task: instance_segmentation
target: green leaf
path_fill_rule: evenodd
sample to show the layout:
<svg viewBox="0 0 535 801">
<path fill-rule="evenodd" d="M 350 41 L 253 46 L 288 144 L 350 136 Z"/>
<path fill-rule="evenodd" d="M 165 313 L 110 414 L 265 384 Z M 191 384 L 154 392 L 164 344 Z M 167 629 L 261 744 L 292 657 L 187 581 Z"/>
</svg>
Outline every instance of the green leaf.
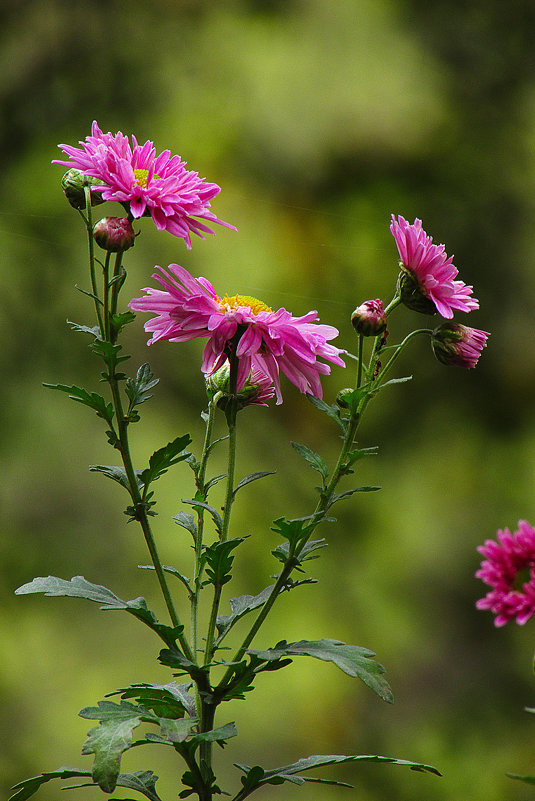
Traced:
<svg viewBox="0 0 535 801">
<path fill-rule="evenodd" d="M 234 558 L 233 550 L 245 540 L 245 538 L 236 538 L 217 542 L 206 548 L 203 554 L 207 567 L 205 572 L 209 578 L 211 583 L 215 586 L 221 586 L 228 582 L 231 578 L 231 570 Z"/>
<path fill-rule="evenodd" d="M 317 398 L 310 394 L 306 395 L 308 401 L 330 418 L 335 421 L 344 433 L 345 433 L 347 425 L 346 421 L 340 416 L 340 408 L 335 404 L 329 405 L 321 399 Z"/>
<path fill-rule="evenodd" d="M 180 670 L 180 672 L 189 674 L 198 685 L 204 685 L 209 687 L 207 677 L 207 668 L 202 666 L 197 665 L 186 657 L 175 645 L 166 649 L 161 650 L 158 658 L 161 664 L 172 668 Z"/>
<path fill-rule="evenodd" d="M 203 490 L 204 492 L 204 496 L 206 497 L 210 489 L 222 480 L 226 478 L 228 474 L 220 474 L 215 476 L 205 483 Z"/>
<path fill-rule="evenodd" d="M 318 540 L 308 540 L 300 549 L 298 553 L 294 558 L 298 560 L 298 564 L 314 559 L 319 558 L 319 554 L 316 554 L 315 551 L 327 546 L 327 541 L 323 538 Z M 290 542 L 285 542 L 278 545 L 271 553 L 284 564 L 288 561 L 289 556 Z"/>
<path fill-rule="evenodd" d="M 174 644 L 183 627 L 173 628 L 159 623 L 153 612 L 148 609 L 145 599 L 141 597 L 125 602 L 104 586 L 90 583 L 82 576 L 75 576 L 69 581 L 53 576 L 39 577 L 15 590 L 15 594 L 22 594 L 43 593 L 48 596 L 65 597 L 79 597 L 101 604 L 101 608 L 107 610 L 125 610 L 147 625 L 170 647 Z"/>
<path fill-rule="evenodd" d="M 124 467 L 109 465 L 90 465 L 88 469 L 92 472 L 98 472 L 118 483 L 123 487 L 131 494 L 130 483 Z M 136 473 L 136 478 L 138 478 L 138 487 L 140 488 L 143 486 L 139 480 L 139 470 Z"/>
<path fill-rule="evenodd" d="M 162 565 L 163 571 L 172 575 L 173 575 L 181 581 L 186 588 L 191 598 L 193 592 L 189 582 L 189 579 L 172 566 Z M 142 569 L 155 570 L 154 565 L 138 565 L 138 568 Z"/>
<path fill-rule="evenodd" d="M 322 457 L 307 446 L 292 441 L 291 445 L 301 457 L 311 465 L 313 469 L 320 473 L 324 481 L 325 482 L 329 474 L 329 470 Z"/>
<path fill-rule="evenodd" d="M 258 766 L 250 767 L 234 763 L 241 770 L 246 774 L 242 779 L 245 789 L 250 793 L 257 788 L 266 784 L 280 784 L 285 781 L 300 784 L 311 780 L 307 777 L 298 776 L 300 772 L 336 763 L 359 762 L 373 762 L 394 764 L 408 767 L 413 770 L 421 772 L 428 772 L 440 776 L 440 772 L 435 768 L 431 766 L 406 760 L 380 756 L 362 755 L 314 755 L 299 760 L 289 765 L 267 771 Z"/>
<path fill-rule="evenodd" d="M 70 398 L 87 406 L 93 409 L 99 417 L 103 418 L 107 423 L 111 425 L 114 414 L 113 403 L 106 403 L 104 398 L 96 393 L 88 393 L 85 389 L 72 385 L 70 385 L 44 383 L 43 386 L 64 392 L 68 394 Z"/>
<path fill-rule="evenodd" d="M 221 535 L 223 522 L 221 517 L 216 509 L 205 502 L 195 499 L 187 500 L 182 500 L 183 503 L 192 505 L 195 508 L 199 507 L 207 510 L 210 514 L 214 522 L 215 527 L 218 534 Z M 182 522 L 177 524 L 182 525 Z"/>
<path fill-rule="evenodd" d="M 329 499 L 328 498 L 326 509 L 330 508 L 337 502 L 351 496 L 355 493 L 360 492 L 374 492 L 378 491 L 382 488 L 378 486 L 363 486 L 344 491 L 340 493 L 332 493 Z"/>
<path fill-rule="evenodd" d="M 288 520 L 282 517 L 273 521 L 272 531 L 279 534 L 283 537 L 288 540 L 292 548 L 298 547 L 300 541 L 306 539 L 309 534 L 311 526 L 311 518 L 299 518 Z"/>
<path fill-rule="evenodd" d="M 166 473 L 170 467 L 184 460 L 190 455 L 183 450 L 191 443 L 191 437 L 187 434 L 177 438 L 163 447 L 153 453 L 149 461 L 149 467 L 140 473 L 139 477 L 145 488 L 145 493 L 150 484 Z"/>
<path fill-rule="evenodd" d="M 198 744 L 202 742 L 216 742 L 221 744 L 225 741 L 237 735 L 237 730 L 234 722 L 232 722 L 207 732 L 196 734 L 189 739 L 192 744 Z"/>
<path fill-rule="evenodd" d="M 103 340 L 97 340 L 88 346 L 94 353 L 102 358 L 108 367 L 110 374 L 113 374 L 117 365 L 122 362 L 128 360 L 131 356 L 119 356 L 119 352 L 122 350 L 122 346 Z"/>
<path fill-rule="evenodd" d="M 39 776 L 21 782 L 12 788 L 17 791 L 8 801 L 25 801 L 37 791 L 41 785 L 53 779 L 65 779 L 79 777 L 92 777 L 91 771 L 63 767 L 53 771 L 44 773 Z M 117 779 L 117 786 L 132 789 L 143 794 L 151 801 L 162 801 L 155 790 L 155 785 L 158 778 L 150 771 L 141 771 L 130 773 L 120 774 Z M 75 785 L 74 787 L 96 786 L 91 782 L 87 784 Z"/>
<path fill-rule="evenodd" d="M 170 719 L 165 717 L 159 719 L 159 723 L 161 734 L 155 734 L 151 732 L 145 734 L 146 739 L 153 742 L 161 742 L 173 744 L 182 742 L 187 739 L 198 722 L 197 718 Z"/>
<path fill-rule="evenodd" d="M 405 377 L 394 378 L 382 383 L 381 383 L 375 388 L 374 393 L 375 394 L 385 387 L 391 385 L 408 382 L 408 381 L 412 380 L 412 376 L 407 376 Z"/>
<path fill-rule="evenodd" d="M 190 717 L 194 717 L 196 713 L 195 698 L 188 692 L 193 683 L 179 684 L 171 682 L 167 684 L 136 683 L 124 688 L 119 689 L 108 695 L 115 695 L 120 694 L 123 699 L 133 698 L 145 708 L 152 710 L 157 717 L 163 717 L 171 719 L 180 719 L 186 714 Z"/>
<path fill-rule="evenodd" d="M 535 784 L 535 776 L 525 775 L 521 775 L 510 773 L 505 774 L 510 778 L 521 781 L 528 784 Z"/>
<path fill-rule="evenodd" d="M 128 311 L 122 313 L 114 314 L 111 318 L 111 325 L 112 329 L 116 336 L 119 334 L 124 327 L 134 321 L 136 316 L 132 311 L 128 310 Z M 115 281 L 122 278 L 122 276 L 118 276 L 110 282 L 110 285 Z"/>
<path fill-rule="evenodd" d="M 375 656 L 373 651 L 359 646 L 347 645 L 340 641 L 332 639 L 323 639 L 316 641 L 309 641 L 303 640 L 292 643 L 281 641 L 274 648 L 263 651 L 255 650 L 250 650 L 246 652 L 264 661 L 278 660 L 286 656 L 307 655 L 325 661 L 331 661 L 349 676 L 358 677 L 380 697 L 391 704 L 393 700 L 392 692 L 388 684 L 382 675 L 385 671 L 384 667 L 371 659 Z"/>
<path fill-rule="evenodd" d="M 90 327 L 83 325 L 78 324 L 71 321 L 67 319 L 67 322 L 70 326 L 72 330 L 79 332 L 91 334 L 93 336 L 97 339 L 101 338 L 100 337 L 100 330 L 98 326 Z"/>
<path fill-rule="evenodd" d="M 240 489 L 250 483 L 257 480 L 269 475 L 273 475 L 276 473 L 273 471 L 263 471 L 259 472 L 255 472 L 248 475 L 241 480 L 234 489 L 233 493 L 233 497 L 235 497 L 239 489 Z"/>
<path fill-rule="evenodd" d="M 188 531 L 192 535 L 195 541 L 197 534 L 197 525 L 194 516 L 190 514 L 183 512 L 179 512 L 173 518 L 177 524 Z"/>
<path fill-rule="evenodd" d="M 269 597 L 273 589 L 274 585 L 270 585 L 263 590 L 257 596 L 245 595 L 230 599 L 231 615 L 219 615 L 216 621 L 216 625 L 219 635 L 216 641 L 218 645 L 236 622 L 249 612 L 259 608 L 265 604 Z"/>
<path fill-rule="evenodd" d="M 53 771 L 45 772 L 38 776 L 30 778 L 20 782 L 13 786 L 13 790 L 17 791 L 10 797 L 9 801 L 25 801 L 38 791 L 41 785 L 53 779 L 66 779 L 76 777 L 91 777 L 90 771 L 65 767 L 61 767 Z"/>
<path fill-rule="evenodd" d="M 135 379 L 130 378 L 126 379 L 125 392 L 129 400 L 129 404 L 127 416 L 131 416 L 135 408 L 148 400 L 153 396 L 149 391 L 158 384 L 159 379 L 154 377 L 151 371 L 149 364 L 145 363 L 139 367 Z"/>
<path fill-rule="evenodd" d="M 91 729 L 88 733 L 88 737 L 82 748 L 82 754 L 86 755 L 91 754 L 95 755 L 92 773 L 93 781 L 98 784 L 104 792 L 114 792 L 120 770 L 120 764 L 122 753 L 130 747 L 133 741 L 133 731 L 141 722 L 143 710 L 138 707 L 123 701 L 118 705 L 107 701 L 98 703 L 102 708 L 100 725 Z M 80 711 L 80 716 L 85 717 L 95 718 L 98 713 L 97 708 L 87 708 Z"/>
</svg>

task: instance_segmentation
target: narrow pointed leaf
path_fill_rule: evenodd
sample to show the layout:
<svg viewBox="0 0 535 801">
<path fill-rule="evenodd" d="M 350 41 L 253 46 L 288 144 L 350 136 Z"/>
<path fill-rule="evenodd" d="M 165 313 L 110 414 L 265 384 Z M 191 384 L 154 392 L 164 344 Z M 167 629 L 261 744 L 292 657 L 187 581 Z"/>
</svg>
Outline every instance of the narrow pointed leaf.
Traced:
<svg viewBox="0 0 535 801">
<path fill-rule="evenodd" d="M 238 483 L 234 489 L 233 496 L 235 496 L 238 490 L 250 483 L 257 480 L 269 475 L 273 475 L 276 473 L 273 471 L 263 471 L 261 472 L 255 472 L 250 474 L 245 477 Z"/>
<path fill-rule="evenodd" d="M 249 612 L 263 606 L 268 599 L 270 595 L 274 585 L 270 585 L 263 590 L 256 596 L 248 595 L 244 595 L 230 599 L 231 614 L 217 616 L 216 625 L 219 635 L 217 642 L 218 644 L 237 621 Z"/>
<path fill-rule="evenodd" d="M 38 776 L 27 779 L 14 785 L 12 789 L 16 791 L 10 798 L 9 801 L 25 801 L 38 791 L 42 784 L 54 779 L 68 779 L 76 777 L 91 777 L 91 772 L 87 770 L 82 770 L 66 767 L 61 767 L 55 770 L 45 772 Z"/>
<path fill-rule="evenodd" d="M 313 469 L 320 473 L 325 482 L 329 474 L 329 470 L 321 456 L 309 448 L 308 446 L 294 442 L 290 444 L 302 458 L 310 464 Z"/>
<path fill-rule="evenodd" d="M 329 405 L 321 399 L 317 398 L 310 394 L 307 394 L 306 397 L 313 405 L 333 420 L 334 420 L 344 433 L 346 429 L 346 421 L 341 418 L 338 406 L 334 405 Z"/>
<path fill-rule="evenodd" d="M 87 406 L 95 411 L 97 415 L 105 420 L 109 424 L 111 424 L 114 414 L 113 404 L 111 402 L 107 403 L 104 398 L 96 393 L 90 393 L 86 390 L 74 385 L 69 385 L 44 383 L 43 386 L 67 393 L 70 398 Z"/>
</svg>

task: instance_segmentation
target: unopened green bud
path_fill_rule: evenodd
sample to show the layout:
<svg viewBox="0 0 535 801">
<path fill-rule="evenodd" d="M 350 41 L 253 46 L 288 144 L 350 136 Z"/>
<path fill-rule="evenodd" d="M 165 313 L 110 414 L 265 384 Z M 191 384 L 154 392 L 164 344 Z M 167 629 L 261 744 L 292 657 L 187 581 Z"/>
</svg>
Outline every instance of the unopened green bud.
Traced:
<svg viewBox="0 0 535 801">
<path fill-rule="evenodd" d="M 93 235 L 96 242 L 101 248 L 110 252 L 120 252 L 128 249 L 134 245 L 135 239 L 135 234 L 129 218 L 105 217 L 95 224 L 93 231 Z"/>
<path fill-rule="evenodd" d="M 238 411 L 249 405 L 267 405 L 267 401 L 273 397 L 274 391 L 271 381 L 267 376 L 258 370 L 253 369 L 242 388 L 237 392 L 237 407 Z M 207 390 L 211 399 L 215 401 L 218 408 L 225 411 L 231 398 L 230 389 L 230 370 L 229 363 L 225 362 L 215 373 L 206 377 Z"/>
<path fill-rule="evenodd" d="M 408 308 L 420 313 L 433 315 L 437 313 L 437 309 L 435 304 L 426 294 L 417 278 L 411 271 L 406 269 L 402 263 L 400 263 L 399 285 L 402 303 Z"/>
<path fill-rule="evenodd" d="M 61 184 L 65 195 L 68 201 L 73 208 L 80 209 L 86 208 L 85 186 L 105 186 L 104 182 L 98 179 L 84 175 L 80 170 L 72 168 L 67 171 L 63 176 L 61 180 Z M 91 191 L 91 206 L 95 206 L 104 202 L 101 192 L 97 192 Z"/>
<path fill-rule="evenodd" d="M 336 402 L 339 407 L 343 409 L 349 408 L 349 401 L 353 394 L 355 390 L 352 388 L 342 388 L 338 393 L 336 398 Z"/>
</svg>

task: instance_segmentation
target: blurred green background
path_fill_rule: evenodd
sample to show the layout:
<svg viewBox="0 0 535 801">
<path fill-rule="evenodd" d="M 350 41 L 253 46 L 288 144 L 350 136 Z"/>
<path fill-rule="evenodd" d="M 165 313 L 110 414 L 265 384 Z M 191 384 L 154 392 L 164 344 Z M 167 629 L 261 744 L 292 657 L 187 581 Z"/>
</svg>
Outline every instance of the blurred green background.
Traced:
<svg viewBox="0 0 535 801">
<path fill-rule="evenodd" d="M 395 704 L 387 706 L 357 681 L 316 660 L 298 659 L 282 673 L 263 676 L 252 696 L 223 710 L 242 735 L 228 745 L 222 760 L 277 766 L 312 753 L 377 753 L 434 763 L 445 775 L 440 779 L 389 766 L 342 767 L 327 774 L 356 784 L 356 791 L 328 787 L 263 789 L 262 798 L 380 801 L 529 801 L 535 790 L 506 778 L 504 772 L 535 773 L 535 720 L 522 709 L 535 703 L 532 625 L 495 630 L 491 615 L 473 609 L 484 588 L 473 576 L 479 564 L 476 545 L 522 517 L 534 522 L 535 385 L 533 232 L 535 228 L 535 4 L 521 0 L 513 8 L 500 0 L 219 0 L 92 0 L 3 0 L 0 74 L 2 173 L 0 200 L 2 412 L 0 679 L 1 788 L 59 765 L 91 766 L 79 753 L 89 725 L 76 712 L 130 681 L 167 682 L 170 674 L 156 662 L 157 643 L 134 622 L 83 601 L 13 596 L 13 589 L 37 575 L 84 575 L 128 599 L 143 593 L 163 616 L 152 575 L 135 567 L 148 561 L 138 530 L 124 522 L 122 490 L 87 470 L 87 464 L 112 461 L 99 420 L 86 409 L 42 388 L 42 381 L 76 383 L 97 390 L 99 366 L 65 319 L 92 324 L 92 305 L 73 285 L 87 286 L 84 233 L 79 218 L 62 197 L 56 145 L 84 139 L 94 118 L 105 131 L 122 131 L 180 154 L 199 173 L 224 187 L 212 209 L 240 231 L 221 230 L 192 249 L 144 220 L 135 249 L 127 253 L 128 297 L 138 296 L 156 264 L 178 263 L 211 279 L 219 292 L 250 294 L 300 315 L 311 308 L 340 329 L 339 346 L 355 349 L 349 318 L 353 307 L 369 297 L 391 298 L 398 254 L 388 228 L 391 212 L 421 218 L 428 233 L 445 246 L 482 305 L 467 321 L 493 333 L 476 371 L 447 368 L 435 361 L 426 342 L 415 342 L 398 364 L 398 375 L 413 374 L 414 381 L 384 392 L 371 406 L 360 435 L 361 446 L 380 445 L 380 455 L 359 467 L 362 483 L 383 485 L 382 493 L 357 496 L 337 508 L 338 524 L 323 530 L 330 544 L 310 573 L 321 581 L 283 598 L 256 643 L 267 647 L 282 639 L 333 637 L 375 649 L 395 692 Z M 316 477 L 288 445 L 293 438 L 334 459 L 338 432 L 286 381 L 283 407 L 247 410 L 242 416 L 238 472 L 277 469 L 277 474 L 243 491 L 235 508 L 235 536 L 252 533 L 239 555 L 235 594 L 260 592 L 274 572 L 272 518 L 310 513 Z M 137 460 L 187 430 L 200 448 L 203 384 L 199 370 L 202 343 L 161 344 L 147 352 L 141 322 L 125 335 L 133 369 L 147 359 L 162 381 L 132 434 Z M 163 560 L 188 573 L 192 561 L 186 534 L 169 520 L 192 493 L 189 473 L 180 466 L 159 482 L 160 514 L 155 523 Z M 176 798 L 177 766 L 155 747 L 126 754 L 125 770 L 155 769 L 163 799 Z M 389 326 L 395 340 L 426 319 L 400 308 Z M 337 367 L 323 385 L 329 403 L 353 377 Z M 56 801 L 57 784 L 42 788 L 41 801 Z M 223 785 L 237 786 L 233 768 L 222 770 Z M 97 798 L 101 793 L 91 789 L 73 797 Z"/>
</svg>

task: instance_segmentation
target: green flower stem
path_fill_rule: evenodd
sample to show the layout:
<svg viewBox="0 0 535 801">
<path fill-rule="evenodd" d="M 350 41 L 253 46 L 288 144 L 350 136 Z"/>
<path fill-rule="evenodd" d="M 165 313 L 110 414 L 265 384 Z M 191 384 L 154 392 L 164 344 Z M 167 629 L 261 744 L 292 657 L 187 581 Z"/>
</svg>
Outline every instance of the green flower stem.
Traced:
<svg viewBox="0 0 535 801">
<path fill-rule="evenodd" d="M 203 569 L 201 562 L 201 558 L 203 543 L 204 521 L 204 508 L 199 508 L 197 514 L 197 528 L 195 542 L 194 590 L 191 597 L 190 636 L 192 648 L 196 661 L 198 638 L 198 607 L 201 581 Z M 202 500 L 206 502 L 206 497 L 204 484 L 208 459 L 211 451 L 211 441 L 215 417 L 216 406 L 211 400 L 208 405 L 208 417 L 206 422 L 205 437 L 199 470 L 195 480 L 198 492 L 202 494 Z"/>
<path fill-rule="evenodd" d="M 101 302 L 99 298 L 98 288 L 96 278 L 94 248 L 93 229 L 91 205 L 91 196 L 89 186 L 85 184 L 84 189 L 86 204 L 87 217 L 80 211 L 81 215 L 84 220 L 86 226 L 88 237 L 89 258 L 91 286 L 97 319 L 101 335 L 104 339 L 104 323 L 101 308 Z"/>
<path fill-rule="evenodd" d="M 380 344 L 383 339 L 383 334 L 382 334 L 375 337 L 368 365 L 367 374 L 367 381 L 369 382 L 373 381 L 377 360 L 377 355 L 380 348 Z M 398 284 L 393 298 L 387 305 L 384 311 L 387 316 L 401 303 L 400 289 Z"/>
<path fill-rule="evenodd" d="M 377 388 L 383 383 L 386 376 L 395 361 L 412 338 L 418 335 L 425 334 L 429 336 L 433 333 L 431 329 L 416 329 L 408 334 L 399 345 L 385 366 L 381 371 L 375 383 L 375 387 Z"/>
<path fill-rule="evenodd" d="M 363 352 L 364 336 L 361 334 L 359 334 L 359 339 L 358 362 L 358 369 L 357 384 L 357 388 L 360 387 L 362 381 L 363 359 Z"/>
<path fill-rule="evenodd" d="M 107 311 L 109 307 L 109 268 L 111 253 L 107 251 L 103 271 L 103 303 L 105 312 L 104 323 L 104 341 L 111 341 L 110 332 L 111 332 L 110 315 Z"/>
<path fill-rule="evenodd" d="M 117 252 L 115 261 L 113 279 L 110 310 L 110 316 L 113 317 L 117 312 L 118 296 L 123 281 L 119 278 L 122 265 L 123 251 Z"/>
</svg>

